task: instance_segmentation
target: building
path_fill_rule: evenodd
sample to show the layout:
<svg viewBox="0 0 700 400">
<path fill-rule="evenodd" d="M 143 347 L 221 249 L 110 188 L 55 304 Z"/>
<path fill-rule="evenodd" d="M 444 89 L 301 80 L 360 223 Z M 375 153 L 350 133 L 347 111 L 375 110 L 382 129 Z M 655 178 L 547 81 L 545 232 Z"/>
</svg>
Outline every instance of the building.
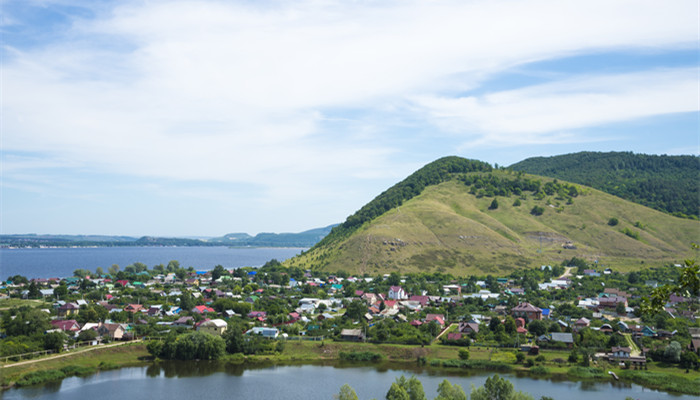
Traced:
<svg viewBox="0 0 700 400">
<path fill-rule="evenodd" d="M 213 320 L 209 320 L 203 323 L 198 326 L 197 331 L 208 333 L 212 335 L 219 336 L 223 335 L 227 328 L 227 322 L 221 319 L 215 319 Z"/>
<path fill-rule="evenodd" d="M 253 334 L 262 336 L 262 337 L 274 339 L 278 337 L 279 333 L 279 330 L 275 328 L 261 327 L 255 327 L 245 332 L 248 335 Z"/>
<path fill-rule="evenodd" d="M 361 329 L 342 329 L 341 333 L 340 334 L 341 339 L 351 341 L 363 341 L 365 337 L 364 334 Z"/>
<path fill-rule="evenodd" d="M 511 312 L 514 318 L 524 318 L 528 322 L 534 320 L 542 320 L 542 311 L 540 308 L 536 307 L 529 303 L 523 302 L 512 308 Z"/>
<path fill-rule="evenodd" d="M 389 289 L 387 298 L 395 300 L 401 300 L 408 299 L 408 297 L 406 293 L 401 286 L 391 286 Z"/>
</svg>

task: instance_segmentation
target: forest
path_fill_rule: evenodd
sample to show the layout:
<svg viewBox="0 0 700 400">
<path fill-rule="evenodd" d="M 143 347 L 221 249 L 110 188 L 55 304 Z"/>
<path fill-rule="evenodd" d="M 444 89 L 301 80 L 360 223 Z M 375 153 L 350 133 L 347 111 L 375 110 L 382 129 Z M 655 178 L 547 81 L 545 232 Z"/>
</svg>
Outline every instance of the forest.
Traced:
<svg viewBox="0 0 700 400">
<path fill-rule="evenodd" d="M 581 152 L 550 157 L 533 157 L 507 167 L 513 170 L 560 179 L 588 186 L 649 207 L 680 217 L 697 219 L 700 211 L 700 195 L 698 182 L 700 182 L 700 158 L 693 156 L 676 156 L 635 154 L 631 152 Z"/>
</svg>

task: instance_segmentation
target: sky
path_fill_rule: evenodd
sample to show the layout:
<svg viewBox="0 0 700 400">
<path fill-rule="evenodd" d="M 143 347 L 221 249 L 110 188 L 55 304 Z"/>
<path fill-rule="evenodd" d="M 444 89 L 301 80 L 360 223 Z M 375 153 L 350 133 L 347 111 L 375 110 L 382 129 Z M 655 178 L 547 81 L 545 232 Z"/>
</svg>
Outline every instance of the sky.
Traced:
<svg viewBox="0 0 700 400">
<path fill-rule="evenodd" d="M 424 1 L 399 0 L 373 1 L 158 1 L 1 0 L 0 7 L 0 233 L 83 234 L 181 236 L 218 236 L 232 232 L 297 232 L 341 222 L 380 193 L 429 162 L 450 154 L 506 166 L 527 158 L 585 151 L 629 151 L 648 154 L 694 154 L 700 152 L 700 7 L 697 0 L 659 1 L 632 0 Z"/>
</svg>

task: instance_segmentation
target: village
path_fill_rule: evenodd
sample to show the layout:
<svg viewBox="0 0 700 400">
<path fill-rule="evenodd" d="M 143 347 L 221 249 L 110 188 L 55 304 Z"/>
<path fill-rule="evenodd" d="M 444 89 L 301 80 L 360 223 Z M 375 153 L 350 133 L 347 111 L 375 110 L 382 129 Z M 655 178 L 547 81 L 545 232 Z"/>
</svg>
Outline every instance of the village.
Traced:
<svg viewBox="0 0 700 400">
<path fill-rule="evenodd" d="M 444 274 L 393 274 L 357 277 L 341 272 L 329 275 L 285 268 L 273 260 L 262 267 L 227 270 L 220 266 L 208 271 L 181 268 L 176 261 L 150 269 L 141 264 L 96 275 L 76 270 L 76 276 L 60 279 L 27 279 L 21 276 L 11 277 L 0 286 L 0 303 L 14 300 L 25 303 L 2 311 L 2 361 L 10 362 L 50 352 L 60 352 L 79 346 L 94 346 L 110 342 L 137 340 L 157 340 L 195 330 L 222 337 L 236 330 L 245 337 L 275 343 L 298 340 L 386 343 L 421 346 L 434 345 L 514 349 L 515 361 L 535 364 L 532 358 L 548 351 L 568 351 L 567 363 L 596 364 L 605 362 L 626 368 L 645 369 L 648 362 L 659 362 L 687 369 L 697 368 L 700 343 L 697 299 L 672 294 L 662 312 L 655 315 L 640 315 L 640 300 L 654 288 L 677 278 L 679 268 L 672 265 L 624 274 L 572 260 L 569 266 L 551 266 L 515 271 L 508 277 L 455 277 Z M 241 346 L 244 354 L 279 351 L 281 345 Z"/>
</svg>

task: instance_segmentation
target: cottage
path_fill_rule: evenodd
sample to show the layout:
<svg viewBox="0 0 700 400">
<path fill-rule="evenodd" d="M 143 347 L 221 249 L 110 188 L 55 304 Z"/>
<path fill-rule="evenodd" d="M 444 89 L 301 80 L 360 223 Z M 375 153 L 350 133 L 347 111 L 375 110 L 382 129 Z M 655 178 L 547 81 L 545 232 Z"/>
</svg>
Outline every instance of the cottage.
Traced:
<svg viewBox="0 0 700 400">
<path fill-rule="evenodd" d="M 58 315 L 61 317 L 67 317 L 69 316 L 78 314 L 80 310 L 80 307 L 75 303 L 65 303 L 58 308 Z"/>
<path fill-rule="evenodd" d="M 208 333 L 212 335 L 219 336 L 223 335 L 227 328 L 227 322 L 221 319 L 213 319 L 215 320 L 210 320 L 203 323 L 198 326 L 197 331 Z"/>
<path fill-rule="evenodd" d="M 111 323 L 102 323 L 97 329 L 98 334 L 101 336 L 106 336 L 113 340 L 120 340 L 124 338 L 126 334 L 126 330 L 125 326 L 121 324 Z"/>
<path fill-rule="evenodd" d="M 518 318 L 519 317 L 523 318 L 527 321 L 538 320 L 542 320 L 542 311 L 540 308 L 536 307 L 529 303 L 523 302 L 514 307 L 511 311 L 514 318 Z"/>
<path fill-rule="evenodd" d="M 564 333 L 555 332 L 551 333 L 551 340 L 554 342 L 558 342 L 565 343 L 570 348 L 572 348 L 574 343 L 573 336 L 571 333 Z"/>
<path fill-rule="evenodd" d="M 78 332 L 80 329 L 79 324 L 74 320 L 53 320 L 49 322 L 55 329 L 59 329 L 65 332 Z"/>
<path fill-rule="evenodd" d="M 139 312 L 144 309 L 143 305 L 139 304 L 128 304 L 123 310 L 132 313 L 134 313 Z"/>
<path fill-rule="evenodd" d="M 478 324 L 474 322 L 460 322 L 458 329 L 460 333 L 469 334 L 473 332 L 475 334 L 479 332 L 479 324 Z"/>
<path fill-rule="evenodd" d="M 204 305 L 198 305 L 200 306 L 195 306 L 191 311 L 200 314 L 209 313 L 213 313 L 216 311 L 212 308 Z"/>
<path fill-rule="evenodd" d="M 364 334 L 361 329 L 342 329 L 340 335 L 341 339 L 351 341 L 363 341 L 364 339 Z"/>
<path fill-rule="evenodd" d="M 406 293 L 402 287 L 398 286 L 391 286 L 389 289 L 388 296 L 386 296 L 390 299 L 397 300 L 401 300 L 408 299 L 408 297 Z"/>
<path fill-rule="evenodd" d="M 428 323 L 434 321 L 438 323 L 441 327 L 444 327 L 445 323 L 444 315 L 442 314 L 427 314 L 426 318 L 425 319 L 425 323 Z"/>
<path fill-rule="evenodd" d="M 254 334 L 255 335 L 259 335 L 263 337 L 273 339 L 277 338 L 279 334 L 279 330 L 275 328 L 263 327 L 255 327 L 245 332 L 247 333 L 244 333 L 248 335 Z"/>
<path fill-rule="evenodd" d="M 590 326 L 590 320 L 584 317 L 582 317 L 574 323 L 574 326 L 577 331 Z"/>
<path fill-rule="evenodd" d="M 612 351 L 611 356 L 617 358 L 629 358 L 631 354 L 631 348 L 627 347 L 612 347 Z"/>
</svg>

